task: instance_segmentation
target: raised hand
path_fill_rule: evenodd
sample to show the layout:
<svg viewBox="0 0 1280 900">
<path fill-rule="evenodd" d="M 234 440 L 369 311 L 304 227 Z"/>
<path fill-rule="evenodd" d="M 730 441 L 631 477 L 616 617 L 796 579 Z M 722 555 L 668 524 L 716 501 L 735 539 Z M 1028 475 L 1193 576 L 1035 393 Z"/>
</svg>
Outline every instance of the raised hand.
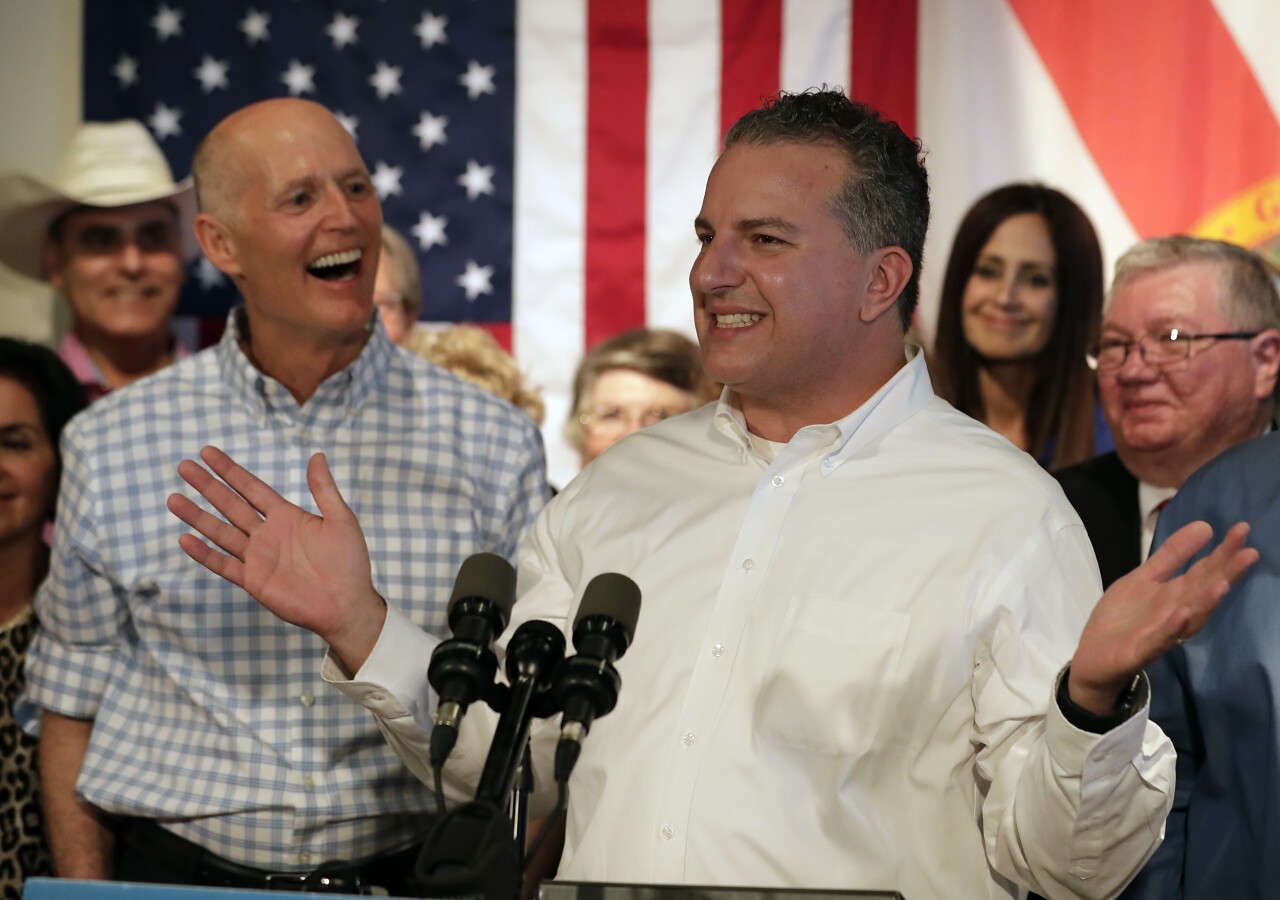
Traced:
<svg viewBox="0 0 1280 900">
<path fill-rule="evenodd" d="M 210 542 L 187 533 L 178 538 L 182 549 L 196 562 L 243 589 L 279 618 L 312 631 L 327 641 L 351 673 L 360 667 L 376 642 L 385 618 L 385 604 L 372 584 L 369 554 L 359 523 L 338 490 L 323 454 L 314 454 L 307 465 L 308 485 L 322 515 L 316 516 L 291 503 L 220 450 L 207 446 L 199 454 L 212 473 L 191 459 L 178 464 L 179 475 L 221 513 L 225 520 L 204 510 L 182 494 L 171 494 L 167 509 Z"/>
<path fill-rule="evenodd" d="M 1244 545 L 1250 526 L 1240 522 L 1231 528 L 1219 546 L 1180 577 L 1172 576 L 1213 537 L 1212 529 L 1206 522 L 1192 522 L 1177 531 L 1142 565 L 1114 583 L 1098 602 L 1084 629 L 1071 664 L 1068 689 L 1073 703 L 1102 717 L 1112 713 L 1119 695 L 1143 668 L 1174 646 L 1198 632 L 1232 585 L 1259 559 L 1258 551 Z"/>
</svg>

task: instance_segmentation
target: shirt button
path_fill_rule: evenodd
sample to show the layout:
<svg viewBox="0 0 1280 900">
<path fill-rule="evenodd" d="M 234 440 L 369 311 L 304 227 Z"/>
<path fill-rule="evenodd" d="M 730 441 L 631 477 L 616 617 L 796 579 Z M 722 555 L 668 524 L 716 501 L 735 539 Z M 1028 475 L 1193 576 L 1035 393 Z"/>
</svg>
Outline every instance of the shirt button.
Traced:
<svg viewBox="0 0 1280 900">
<path fill-rule="evenodd" d="M 313 777 L 308 775 L 303 778 L 303 783 L 306 789 L 310 790 L 314 789 L 315 783 Z"/>
<path fill-rule="evenodd" d="M 383 692 L 373 692 L 368 695 L 368 699 L 374 702 L 381 702 L 385 699 Z"/>
<path fill-rule="evenodd" d="M 754 560 L 751 558 L 747 558 L 742 561 L 741 566 L 743 570 L 747 572 L 751 571 L 754 567 Z"/>
<path fill-rule="evenodd" d="M 823 467 L 827 468 L 831 468 L 835 464 L 834 460 L 830 458 L 825 458 L 822 463 Z"/>
<path fill-rule="evenodd" d="M 772 479 L 772 483 L 774 487 L 779 487 L 783 486 L 784 482 L 783 476 L 779 475 L 775 475 Z"/>
<path fill-rule="evenodd" d="M 687 732 L 682 737 L 682 743 L 685 748 L 690 748 L 695 743 L 696 737 L 695 733 L 691 732 Z"/>
<path fill-rule="evenodd" d="M 306 865 L 311 863 L 312 856 L 310 852 L 305 851 L 300 853 L 298 859 L 299 863 Z"/>
<path fill-rule="evenodd" d="M 300 700 L 301 704 L 306 707 L 310 707 L 314 706 L 316 699 L 314 695 L 309 693 L 301 695 Z"/>
<path fill-rule="evenodd" d="M 660 833 L 663 839 L 669 841 L 674 837 L 675 831 L 671 825 L 664 825 L 661 829 Z"/>
<path fill-rule="evenodd" d="M 718 659 L 724 656 L 725 648 L 723 644 L 718 643 L 712 646 L 711 652 L 714 658 Z"/>
</svg>

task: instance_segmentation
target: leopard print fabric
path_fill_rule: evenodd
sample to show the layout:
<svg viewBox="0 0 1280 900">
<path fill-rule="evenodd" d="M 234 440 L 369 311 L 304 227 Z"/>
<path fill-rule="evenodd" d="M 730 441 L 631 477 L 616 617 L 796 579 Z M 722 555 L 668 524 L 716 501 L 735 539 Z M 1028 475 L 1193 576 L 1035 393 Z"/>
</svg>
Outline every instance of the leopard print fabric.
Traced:
<svg viewBox="0 0 1280 900">
<path fill-rule="evenodd" d="M 14 717 L 13 705 L 25 682 L 22 663 L 38 623 L 29 609 L 8 623 L 0 626 L 0 900 L 20 900 L 26 877 L 53 874 L 43 834 L 36 764 L 36 740 L 23 732 Z"/>
</svg>

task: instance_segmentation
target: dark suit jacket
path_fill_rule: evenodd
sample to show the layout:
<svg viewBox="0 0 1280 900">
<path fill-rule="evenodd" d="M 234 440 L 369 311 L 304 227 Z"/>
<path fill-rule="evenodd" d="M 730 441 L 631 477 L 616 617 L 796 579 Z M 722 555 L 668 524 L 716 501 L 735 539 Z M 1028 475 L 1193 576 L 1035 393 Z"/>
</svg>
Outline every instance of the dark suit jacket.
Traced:
<svg viewBox="0 0 1280 900">
<path fill-rule="evenodd" d="M 1098 562 L 1104 588 L 1140 564 L 1140 545 L 1141 525 L 1137 479 L 1124 468 L 1116 453 L 1112 452 L 1059 471 L 1055 475 L 1086 528 Z"/>
</svg>

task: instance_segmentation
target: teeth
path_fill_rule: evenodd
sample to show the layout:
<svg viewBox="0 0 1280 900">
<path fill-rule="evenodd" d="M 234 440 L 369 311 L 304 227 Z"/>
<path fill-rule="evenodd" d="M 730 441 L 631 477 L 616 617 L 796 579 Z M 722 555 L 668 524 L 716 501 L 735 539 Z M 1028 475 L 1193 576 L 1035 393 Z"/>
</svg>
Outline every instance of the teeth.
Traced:
<svg viewBox="0 0 1280 900">
<path fill-rule="evenodd" d="M 325 268 L 353 263 L 362 258 L 362 250 L 357 248 L 325 255 L 314 261 L 307 268 L 313 269 Z"/>
<path fill-rule="evenodd" d="M 718 327 L 725 328 L 735 328 L 746 327 L 759 321 L 762 317 L 760 314 L 749 314 L 739 313 L 737 314 L 717 314 L 716 319 Z"/>
</svg>

